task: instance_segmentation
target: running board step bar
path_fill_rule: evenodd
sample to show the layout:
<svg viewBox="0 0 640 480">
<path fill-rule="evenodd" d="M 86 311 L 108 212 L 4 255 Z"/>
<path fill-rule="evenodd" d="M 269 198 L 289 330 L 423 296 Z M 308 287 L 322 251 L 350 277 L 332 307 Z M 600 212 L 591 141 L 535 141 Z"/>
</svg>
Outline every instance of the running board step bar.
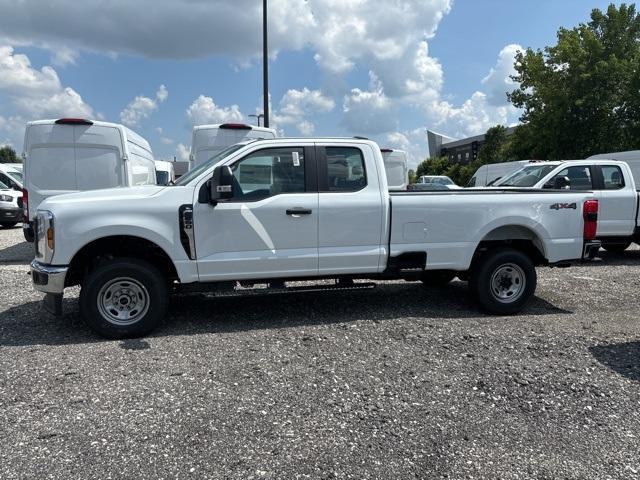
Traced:
<svg viewBox="0 0 640 480">
<path fill-rule="evenodd" d="M 351 282 L 340 282 L 333 284 L 298 285 L 290 286 L 282 285 L 279 283 L 272 282 L 268 283 L 255 283 L 263 287 L 244 286 L 240 283 L 234 285 L 229 283 L 205 285 L 207 284 L 201 284 L 192 286 L 188 285 L 182 285 L 178 290 L 179 293 L 206 293 L 221 297 L 225 297 L 251 295 L 273 295 L 291 293 L 301 293 L 312 292 L 335 291 L 366 290 L 375 288 L 378 284 L 371 282 L 363 282 L 359 283 Z"/>
</svg>

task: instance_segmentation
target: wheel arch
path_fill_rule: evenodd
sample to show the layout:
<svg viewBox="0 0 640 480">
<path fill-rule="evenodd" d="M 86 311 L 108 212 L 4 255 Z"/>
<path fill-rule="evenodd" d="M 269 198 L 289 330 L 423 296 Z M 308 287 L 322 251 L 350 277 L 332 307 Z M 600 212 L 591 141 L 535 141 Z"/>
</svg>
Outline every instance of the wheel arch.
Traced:
<svg viewBox="0 0 640 480">
<path fill-rule="evenodd" d="M 547 263 L 545 244 L 542 238 L 531 226 L 516 223 L 499 225 L 488 231 L 481 237 L 473 256 L 475 260 L 488 250 L 499 248 L 500 246 L 512 248 L 520 251 L 529 256 L 535 265 L 542 265 Z"/>
<path fill-rule="evenodd" d="M 160 270 L 169 282 L 180 279 L 174 262 L 162 247 L 150 240 L 134 235 L 111 235 L 98 238 L 86 244 L 75 253 L 69 265 L 65 286 L 71 286 L 80 284 L 88 272 L 102 261 L 115 258 L 131 257 L 147 261 Z"/>
</svg>

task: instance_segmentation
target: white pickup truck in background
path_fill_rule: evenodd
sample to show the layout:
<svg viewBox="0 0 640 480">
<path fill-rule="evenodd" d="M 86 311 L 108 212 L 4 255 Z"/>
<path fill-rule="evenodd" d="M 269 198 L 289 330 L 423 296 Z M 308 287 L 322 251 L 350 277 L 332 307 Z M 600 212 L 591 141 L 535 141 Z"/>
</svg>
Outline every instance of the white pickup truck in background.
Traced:
<svg viewBox="0 0 640 480">
<path fill-rule="evenodd" d="M 606 250 L 616 252 L 624 251 L 631 243 L 640 241 L 638 210 L 640 196 L 637 190 L 632 171 L 626 162 L 602 159 L 585 159 L 587 160 L 552 161 L 533 163 L 502 179 L 494 185 L 499 188 L 509 187 L 541 189 L 566 189 L 576 191 L 592 191 L 599 202 L 599 210 L 597 236 Z"/>
<path fill-rule="evenodd" d="M 564 266 L 592 255 L 600 247 L 595 238 L 598 203 L 592 193 L 568 191 L 459 190 L 428 192 L 389 192 L 381 151 L 377 144 L 368 140 L 309 138 L 247 141 L 229 148 L 187 173 L 171 186 L 147 186 L 76 193 L 48 198 L 41 204 L 36 219 L 36 258 L 30 266 L 34 288 L 46 293 L 45 307 L 61 314 L 63 289 L 80 284 L 80 312 L 90 327 L 102 335 L 113 338 L 142 335 L 154 329 L 165 315 L 170 292 L 202 290 L 239 289 L 265 284 L 283 291 L 303 288 L 286 283 L 297 280 L 335 279 L 333 287 L 325 282 L 312 288 L 364 288 L 374 285 L 353 280 L 400 279 L 445 285 L 456 276 L 469 282 L 471 292 L 485 310 L 499 315 L 519 312 L 536 291 L 536 265 Z"/>
</svg>

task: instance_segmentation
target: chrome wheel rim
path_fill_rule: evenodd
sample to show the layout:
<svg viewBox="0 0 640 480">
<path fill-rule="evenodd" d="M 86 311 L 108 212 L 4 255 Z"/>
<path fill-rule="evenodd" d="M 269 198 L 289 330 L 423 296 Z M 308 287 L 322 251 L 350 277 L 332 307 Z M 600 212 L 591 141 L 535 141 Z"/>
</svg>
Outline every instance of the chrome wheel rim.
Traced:
<svg viewBox="0 0 640 480">
<path fill-rule="evenodd" d="M 490 283 L 492 296 L 498 301 L 502 303 L 511 303 L 517 301 L 522 295 L 525 289 L 526 283 L 526 277 L 522 268 L 515 264 L 510 263 L 502 265 L 493 272 Z"/>
<path fill-rule="evenodd" d="M 97 304 L 100 314 L 109 322 L 115 325 L 122 326 L 130 325 L 136 322 L 145 316 L 149 308 L 149 295 L 146 288 L 138 281 L 128 277 L 121 277 L 112 280 L 105 284 L 100 290 L 97 299 Z"/>
</svg>

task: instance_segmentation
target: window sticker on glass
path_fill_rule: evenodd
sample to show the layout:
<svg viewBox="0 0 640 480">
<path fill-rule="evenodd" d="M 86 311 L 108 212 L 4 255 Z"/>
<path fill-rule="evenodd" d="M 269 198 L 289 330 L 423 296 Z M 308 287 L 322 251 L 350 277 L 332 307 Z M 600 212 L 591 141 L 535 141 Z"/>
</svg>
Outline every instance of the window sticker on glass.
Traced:
<svg viewBox="0 0 640 480">
<path fill-rule="evenodd" d="M 298 167 L 300 166 L 300 160 L 299 153 L 295 151 L 293 153 L 292 151 L 293 166 Z"/>
</svg>

